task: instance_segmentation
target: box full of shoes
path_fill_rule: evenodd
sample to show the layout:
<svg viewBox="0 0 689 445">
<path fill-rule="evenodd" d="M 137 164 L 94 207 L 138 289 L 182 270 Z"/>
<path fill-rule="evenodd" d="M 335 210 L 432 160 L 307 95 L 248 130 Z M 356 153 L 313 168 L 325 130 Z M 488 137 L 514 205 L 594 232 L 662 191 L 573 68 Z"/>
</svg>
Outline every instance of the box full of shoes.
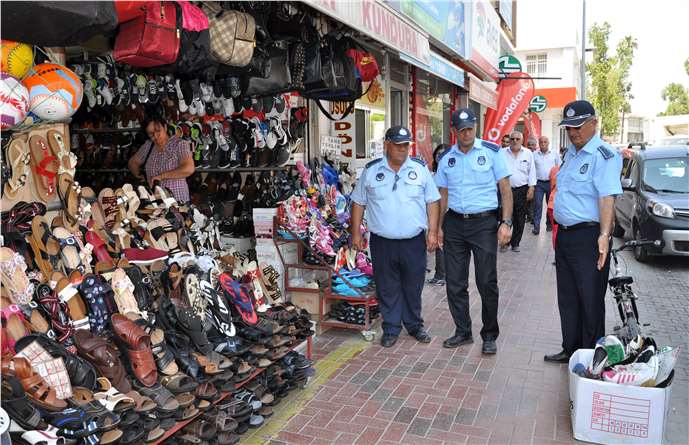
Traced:
<svg viewBox="0 0 689 445">
<path fill-rule="evenodd" d="M 588 442 L 604 444 L 663 444 L 663 433 L 670 400 L 674 372 L 672 368 L 678 354 L 679 348 L 664 348 L 653 354 L 648 362 L 635 362 L 614 366 L 598 367 L 602 370 L 599 374 L 596 369 L 600 360 L 593 355 L 602 348 L 577 350 L 571 357 L 569 363 L 569 385 L 571 417 L 573 434 L 576 439 Z"/>
</svg>

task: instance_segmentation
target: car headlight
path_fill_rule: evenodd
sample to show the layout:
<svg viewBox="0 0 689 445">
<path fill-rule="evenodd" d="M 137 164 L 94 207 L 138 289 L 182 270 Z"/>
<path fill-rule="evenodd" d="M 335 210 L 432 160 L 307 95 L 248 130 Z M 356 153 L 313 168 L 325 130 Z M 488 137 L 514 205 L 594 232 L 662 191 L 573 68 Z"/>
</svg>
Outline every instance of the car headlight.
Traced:
<svg viewBox="0 0 689 445">
<path fill-rule="evenodd" d="M 649 206 L 653 214 L 660 217 L 670 218 L 674 218 L 674 211 L 673 207 L 663 203 L 650 201 Z"/>
</svg>

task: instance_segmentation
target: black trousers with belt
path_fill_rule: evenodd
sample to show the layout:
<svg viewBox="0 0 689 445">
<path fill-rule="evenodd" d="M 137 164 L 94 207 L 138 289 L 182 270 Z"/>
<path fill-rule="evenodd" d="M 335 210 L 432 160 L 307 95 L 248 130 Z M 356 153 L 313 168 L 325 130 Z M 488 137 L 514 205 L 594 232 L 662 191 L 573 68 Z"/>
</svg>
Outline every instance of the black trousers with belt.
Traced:
<svg viewBox="0 0 689 445">
<path fill-rule="evenodd" d="M 410 239 L 388 239 L 371 233 L 370 244 L 372 262 L 379 306 L 383 321 L 382 325 L 384 335 L 399 335 L 403 324 L 409 333 L 413 335 L 423 326 L 421 294 L 424 286 L 426 269 L 426 246 L 425 233 L 423 232 Z"/>
<path fill-rule="evenodd" d="M 605 334 L 605 298 L 609 268 L 609 258 L 601 271 L 597 270 L 599 226 L 595 226 L 572 230 L 565 230 L 560 226 L 557 233 L 555 254 L 558 300 L 564 351 L 569 354 L 580 348 L 594 348 L 597 340 Z"/>
<path fill-rule="evenodd" d="M 511 247 L 519 246 L 521 241 L 524 229 L 527 209 L 527 199 L 528 185 L 512 188 L 513 202 L 513 231 L 510 243 Z"/>
<path fill-rule="evenodd" d="M 457 335 L 472 336 L 472 322 L 470 317 L 468 284 L 470 257 L 473 253 L 477 288 L 482 300 L 482 322 L 481 337 L 485 340 L 494 340 L 499 336 L 498 316 L 497 318 L 499 294 L 497 280 L 497 223 L 495 215 L 471 219 L 463 219 L 453 211 L 448 211 L 443 220 L 444 248 L 446 271 L 446 286 L 449 308 L 455 324 Z"/>
</svg>

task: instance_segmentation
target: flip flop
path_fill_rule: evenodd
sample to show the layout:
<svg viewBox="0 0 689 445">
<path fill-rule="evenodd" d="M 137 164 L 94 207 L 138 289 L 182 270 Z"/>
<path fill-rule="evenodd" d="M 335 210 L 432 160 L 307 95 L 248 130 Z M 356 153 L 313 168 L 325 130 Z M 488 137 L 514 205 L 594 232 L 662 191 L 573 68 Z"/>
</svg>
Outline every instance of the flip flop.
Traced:
<svg viewBox="0 0 689 445">
<path fill-rule="evenodd" d="M 2 284 L 8 288 L 10 295 L 10 300 L 16 304 L 28 304 L 31 300 L 34 289 L 26 274 L 27 266 L 24 257 L 18 253 L 6 247 L 0 247 L 0 274 L 2 277 Z"/>
<path fill-rule="evenodd" d="M 41 135 L 32 135 L 29 140 L 34 177 L 34 181 L 38 198 L 47 204 L 55 195 L 57 189 L 56 178 L 59 168 L 59 163 L 56 157 L 52 155 L 47 142 Z"/>
<path fill-rule="evenodd" d="M 244 322 L 250 325 L 254 325 L 258 323 L 258 317 L 252 300 L 245 291 L 242 291 L 242 286 L 227 273 L 220 274 L 219 280 L 226 299 L 230 302 L 241 316 Z"/>
<path fill-rule="evenodd" d="M 10 200 L 17 196 L 19 192 L 27 183 L 30 172 L 29 166 L 31 159 L 31 155 L 23 140 L 17 138 L 13 138 L 10 143 L 7 149 L 7 156 L 8 162 L 11 168 L 12 175 L 8 180 L 4 190 L 5 196 Z"/>
<path fill-rule="evenodd" d="M 60 164 L 57 175 L 61 175 L 65 174 L 73 178 L 75 173 L 76 166 L 78 161 L 77 156 L 66 147 L 62 133 L 56 130 L 49 130 L 47 134 L 48 142 L 53 156 L 57 159 Z"/>
</svg>

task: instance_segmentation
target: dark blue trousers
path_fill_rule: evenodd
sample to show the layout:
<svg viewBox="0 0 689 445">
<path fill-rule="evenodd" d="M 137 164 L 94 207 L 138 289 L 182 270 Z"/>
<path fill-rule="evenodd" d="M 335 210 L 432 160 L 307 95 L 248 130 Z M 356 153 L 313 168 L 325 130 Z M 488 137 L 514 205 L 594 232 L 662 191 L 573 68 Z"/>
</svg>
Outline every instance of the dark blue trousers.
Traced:
<svg viewBox="0 0 689 445">
<path fill-rule="evenodd" d="M 609 266 L 609 258 L 602 271 L 597 270 L 598 250 L 597 239 L 600 231 L 599 227 L 590 227 L 571 231 L 558 230 L 555 251 L 558 300 L 564 351 L 569 354 L 580 348 L 594 348 L 597 340 L 605 334 L 605 298 Z"/>
<path fill-rule="evenodd" d="M 534 216 L 533 220 L 534 230 L 539 233 L 542 215 L 543 203 L 545 197 L 546 207 L 549 199 L 550 193 L 550 181 L 538 180 L 535 187 L 534 206 Z M 546 227 L 551 227 L 550 221 L 546 217 Z"/>
<path fill-rule="evenodd" d="M 424 284 L 426 267 L 426 246 L 425 235 L 423 232 L 414 238 L 401 240 L 384 238 L 371 233 L 370 245 L 374 275 L 380 311 L 383 319 L 383 334 L 399 336 L 403 324 L 407 331 L 413 335 L 423 327 L 421 296 Z"/>
</svg>

